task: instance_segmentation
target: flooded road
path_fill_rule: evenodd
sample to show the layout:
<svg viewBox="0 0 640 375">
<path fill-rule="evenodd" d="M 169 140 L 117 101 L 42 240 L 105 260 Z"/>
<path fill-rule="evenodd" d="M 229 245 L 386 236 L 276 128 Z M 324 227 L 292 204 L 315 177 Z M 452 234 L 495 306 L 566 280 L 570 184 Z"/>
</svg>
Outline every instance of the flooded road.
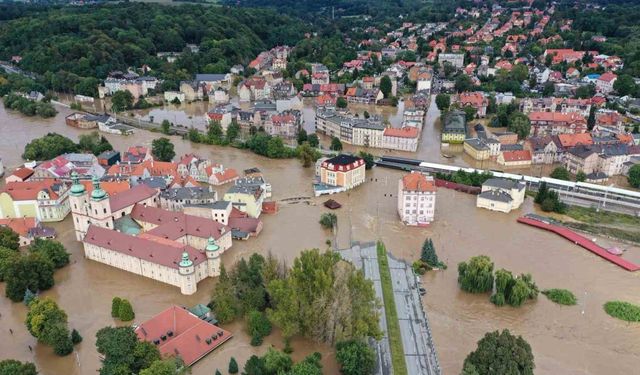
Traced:
<svg viewBox="0 0 640 375">
<path fill-rule="evenodd" d="M 519 214 L 533 210 L 530 198 L 521 211 L 509 214 L 494 213 L 475 208 L 475 197 L 443 189 L 438 190 L 435 223 L 429 228 L 408 228 L 399 223 L 396 212 L 397 182 L 402 173 L 378 168 L 367 172 L 367 183 L 350 192 L 331 196 L 344 206 L 336 212 L 338 219 L 337 241 L 340 247 L 346 247 L 351 240 L 369 241 L 381 238 L 395 256 L 411 262 L 418 257 L 420 246 L 426 237 L 432 237 L 439 256 L 449 266 L 448 270 L 426 274 L 422 279 L 428 292 L 424 300 L 444 374 L 459 374 L 465 357 L 487 331 L 506 328 L 524 337 L 531 345 L 535 356 L 536 374 L 612 374 L 635 373 L 640 359 L 640 324 L 633 325 L 610 318 L 603 312 L 602 303 L 618 299 L 640 304 L 640 275 L 627 272 L 554 235 L 515 222 Z M 95 332 L 104 326 L 116 324 L 109 314 L 112 296 L 127 297 L 133 304 L 137 323 L 147 319 L 172 304 L 189 306 L 208 301 L 215 280 L 204 280 L 194 296 L 182 296 L 177 289 L 84 259 L 80 243 L 73 241 L 71 221 L 55 224 L 60 239 L 72 254 L 71 264 L 56 273 L 56 286 L 43 295 L 52 296 L 69 315 L 70 327 L 77 328 L 85 339 L 75 354 L 62 358 L 54 356 L 49 348 L 35 343 L 24 327 L 25 306 L 0 297 L 0 331 L 5 339 L 0 343 L 0 357 L 34 361 L 43 375 L 92 374 L 101 365 L 95 347 Z M 263 216 L 264 229 L 258 238 L 235 244 L 222 258 L 226 266 L 254 252 L 265 254 L 270 252 L 289 263 L 305 248 L 326 248 L 325 241 L 335 236 L 318 225 L 325 198 L 312 198 L 309 203 L 283 204 L 276 216 Z M 486 295 L 476 296 L 461 292 L 457 285 L 457 263 L 479 254 L 490 255 L 496 267 L 510 269 L 514 274 L 531 273 L 540 288 L 568 288 L 580 299 L 577 306 L 563 307 L 550 302 L 543 296 L 519 309 L 492 306 Z M 258 166 L 272 184 L 274 200 L 312 195 L 312 168 L 303 169 L 298 160 L 271 160 L 236 149 L 191 144 L 172 136 L 177 155 L 192 152 L 238 170 Z M 54 130 L 75 140 L 83 131 L 64 125 L 64 116 L 71 111 L 62 109 L 56 118 L 46 120 L 25 118 L 0 106 L 0 154 L 7 167 L 19 165 L 24 143 Z M 242 364 L 251 354 L 264 352 L 270 343 L 282 348 L 282 341 L 276 332 L 259 348 L 251 347 L 242 322 L 224 326 L 235 334 L 232 340 L 194 366 L 193 375 L 212 374 L 217 367 L 224 371 L 232 355 Z M 326 375 L 339 373 L 330 347 L 299 339 L 293 342 L 295 360 L 314 351 L 322 352 Z M 138 131 L 130 137 L 105 135 L 118 151 L 132 144 L 149 145 L 158 134 Z M 426 125 L 419 155 L 439 156 L 439 130 Z M 624 258 L 640 263 L 640 248 L 629 248 Z M 29 352 L 27 345 L 34 347 L 34 353 Z"/>
</svg>

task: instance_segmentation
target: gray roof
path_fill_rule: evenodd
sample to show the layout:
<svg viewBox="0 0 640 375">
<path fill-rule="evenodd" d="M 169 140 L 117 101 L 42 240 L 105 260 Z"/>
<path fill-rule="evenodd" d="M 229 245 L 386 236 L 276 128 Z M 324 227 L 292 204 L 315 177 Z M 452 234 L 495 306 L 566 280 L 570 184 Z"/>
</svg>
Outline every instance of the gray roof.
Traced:
<svg viewBox="0 0 640 375">
<path fill-rule="evenodd" d="M 195 81 L 202 82 L 209 82 L 222 81 L 226 79 L 226 74 L 196 74 L 195 79 Z"/>
<path fill-rule="evenodd" d="M 483 141 L 476 138 L 470 138 L 465 140 L 466 145 L 467 144 L 471 147 L 476 150 L 486 150 L 489 148 L 488 147 Z"/>
<path fill-rule="evenodd" d="M 524 188 L 524 184 L 518 181 L 513 180 L 509 179 L 497 178 L 491 178 L 486 180 L 483 186 L 486 186 L 498 188 L 510 190 L 515 189 L 521 190 L 520 189 Z"/>
<path fill-rule="evenodd" d="M 507 193 L 501 190 L 490 190 L 480 193 L 479 197 L 490 200 L 508 203 L 509 202 L 513 201 L 513 199 L 510 194 Z"/>
<path fill-rule="evenodd" d="M 216 201 L 212 203 L 189 204 L 185 205 L 185 207 L 191 207 L 208 208 L 216 210 L 226 210 L 231 203 L 233 202 L 221 200 L 223 201 Z"/>
<path fill-rule="evenodd" d="M 209 199 L 213 200 L 216 199 L 216 191 L 209 191 L 208 189 L 201 187 L 180 187 L 178 188 L 168 189 L 161 192 L 160 194 L 161 198 L 173 200 L 198 199 Z"/>
<path fill-rule="evenodd" d="M 455 110 L 449 113 L 446 117 L 444 123 L 444 128 L 443 132 L 466 133 L 466 121 L 464 112 Z"/>
</svg>

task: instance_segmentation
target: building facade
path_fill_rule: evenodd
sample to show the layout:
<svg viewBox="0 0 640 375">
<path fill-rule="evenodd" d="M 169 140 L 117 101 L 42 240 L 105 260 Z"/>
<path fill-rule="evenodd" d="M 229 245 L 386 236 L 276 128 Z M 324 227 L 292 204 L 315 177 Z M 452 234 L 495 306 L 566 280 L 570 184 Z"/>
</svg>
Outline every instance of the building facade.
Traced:
<svg viewBox="0 0 640 375">
<path fill-rule="evenodd" d="M 398 187 L 398 191 L 397 208 L 401 221 L 407 225 L 414 226 L 424 226 L 428 225 L 434 221 L 435 214 L 436 192 L 436 186 L 433 177 L 416 172 L 412 172 L 399 180 Z"/>
</svg>

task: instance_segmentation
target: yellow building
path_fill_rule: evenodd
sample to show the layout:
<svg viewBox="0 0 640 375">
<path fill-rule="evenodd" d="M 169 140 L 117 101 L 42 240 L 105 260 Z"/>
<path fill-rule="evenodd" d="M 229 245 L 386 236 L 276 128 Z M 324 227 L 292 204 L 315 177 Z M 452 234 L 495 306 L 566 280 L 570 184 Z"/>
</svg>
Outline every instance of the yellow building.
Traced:
<svg viewBox="0 0 640 375">
<path fill-rule="evenodd" d="M 451 143 L 460 144 L 464 142 L 467 134 L 465 113 L 461 111 L 455 110 L 447 114 L 444 120 L 442 133 L 441 140 L 444 143 Z"/>
<path fill-rule="evenodd" d="M 262 211 L 262 203 L 264 202 L 265 192 L 260 186 L 251 185 L 251 186 L 235 185 L 230 188 L 228 192 L 224 195 L 223 200 L 232 202 L 234 207 L 254 218 L 258 218 Z"/>
<path fill-rule="evenodd" d="M 46 179 L 37 181 L 13 182 L 7 183 L 4 188 L 0 191 L 0 219 L 31 217 L 35 218 L 42 222 L 62 221 L 70 211 L 68 196 L 69 187 L 66 183 L 52 179 Z"/>
<path fill-rule="evenodd" d="M 328 185 L 342 187 L 346 189 L 350 189 L 365 182 L 365 161 L 361 158 L 344 154 L 323 161 L 320 166 L 319 173 L 321 183 Z"/>
</svg>

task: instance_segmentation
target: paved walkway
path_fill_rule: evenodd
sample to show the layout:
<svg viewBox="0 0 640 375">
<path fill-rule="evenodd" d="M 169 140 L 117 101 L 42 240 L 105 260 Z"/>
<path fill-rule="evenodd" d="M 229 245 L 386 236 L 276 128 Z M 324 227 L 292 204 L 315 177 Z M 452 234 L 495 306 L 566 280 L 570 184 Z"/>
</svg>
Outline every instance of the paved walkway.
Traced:
<svg viewBox="0 0 640 375">
<path fill-rule="evenodd" d="M 394 298 L 399 320 L 405 358 L 409 375 L 441 375 L 440 368 L 428 320 L 423 308 L 420 297 L 418 280 L 410 266 L 404 262 L 396 259 L 387 254 L 393 286 Z M 383 300 L 375 242 L 364 244 L 355 244 L 352 248 L 344 250 L 338 250 L 342 258 L 353 263 L 356 268 L 363 270 L 366 278 L 373 281 L 375 291 L 378 298 Z M 386 375 L 393 374 L 388 338 L 384 305 L 381 305 L 380 314 L 380 326 L 383 332 L 383 338 L 379 341 L 372 340 L 371 344 L 375 348 L 378 358 L 378 364 L 375 375 Z"/>
</svg>

